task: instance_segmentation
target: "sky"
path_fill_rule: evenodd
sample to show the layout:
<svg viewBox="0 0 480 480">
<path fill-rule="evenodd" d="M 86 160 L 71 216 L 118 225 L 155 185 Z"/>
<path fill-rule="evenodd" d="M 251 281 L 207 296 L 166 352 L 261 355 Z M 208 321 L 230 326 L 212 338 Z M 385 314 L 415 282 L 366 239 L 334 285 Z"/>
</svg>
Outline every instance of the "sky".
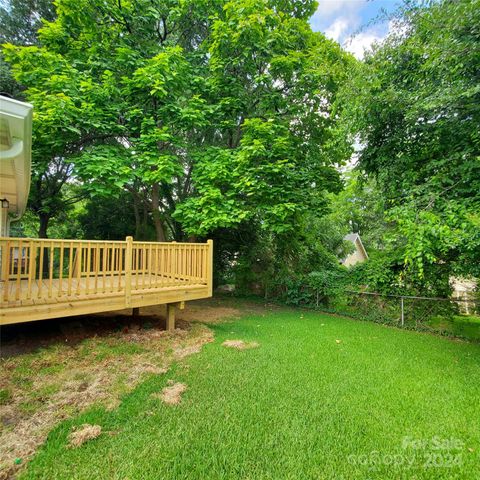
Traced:
<svg viewBox="0 0 480 480">
<path fill-rule="evenodd" d="M 328 37 L 336 41 L 358 58 L 363 58 L 364 50 L 369 48 L 373 42 L 382 40 L 388 32 L 389 24 L 387 20 L 370 24 L 382 11 L 391 12 L 398 6 L 398 0 L 318 0 L 319 5 L 310 22 L 314 31 L 321 31 Z"/>
</svg>

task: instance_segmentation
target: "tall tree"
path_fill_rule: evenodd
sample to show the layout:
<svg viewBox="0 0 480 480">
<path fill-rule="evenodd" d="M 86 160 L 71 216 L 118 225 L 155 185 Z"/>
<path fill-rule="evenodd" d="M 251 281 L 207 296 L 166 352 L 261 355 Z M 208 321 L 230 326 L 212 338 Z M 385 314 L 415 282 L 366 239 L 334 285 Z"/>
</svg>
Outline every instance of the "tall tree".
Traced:
<svg viewBox="0 0 480 480">
<path fill-rule="evenodd" d="M 78 194 L 71 195 L 72 189 L 65 188 L 72 177 L 73 169 L 65 160 L 67 138 L 61 147 L 63 134 L 62 130 L 55 125 L 56 121 L 64 115 L 58 104 L 49 103 L 52 115 L 47 120 L 46 109 L 40 115 L 41 121 L 35 108 L 34 115 L 32 161 L 32 179 L 28 207 L 37 215 L 38 221 L 37 235 L 41 238 L 47 237 L 50 219 L 64 215 L 72 204 L 79 198 Z M 0 43 L 7 43 L 22 46 L 33 46 L 39 43 L 37 32 L 44 22 L 54 20 L 56 15 L 53 0 L 10 0 L 0 7 Z M 5 61 L 2 53 L 0 59 L 0 69 L 1 93 L 21 100 L 25 97 L 23 85 L 14 79 L 9 65 Z M 37 102 L 37 98 L 42 96 L 33 92 L 29 95 L 29 100 Z"/>
<path fill-rule="evenodd" d="M 258 0 L 228 1 L 170 1 L 57 0 L 57 20 L 46 24 L 39 33 L 41 47 L 6 47 L 6 55 L 17 77 L 28 87 L 27 96 L 36 100 L 36 110 L 52 112 L 43 98 L 62 102 L 67 111 L 61 128 L 71 128 L 72 139 L 63 146 L 73 155 L 76 172 L 92 194 L 114 196 L 125 190 L 131 193 L 134 204 L 149 211 L 159 240 L 207 234 L 218 228 L 233 227 L 249 220 L 260 228 L 280 234 L 293 233 L 307 209 L 321 211 L 326 202 L 325 193 L 341 187 L 335 165 L 343 162 L 351 150 L 337 130 L 337 92 L 353 59 L 332 42 L 311 31 L 307 20 L 316 7 L 313 1 Z"/>
</svg>

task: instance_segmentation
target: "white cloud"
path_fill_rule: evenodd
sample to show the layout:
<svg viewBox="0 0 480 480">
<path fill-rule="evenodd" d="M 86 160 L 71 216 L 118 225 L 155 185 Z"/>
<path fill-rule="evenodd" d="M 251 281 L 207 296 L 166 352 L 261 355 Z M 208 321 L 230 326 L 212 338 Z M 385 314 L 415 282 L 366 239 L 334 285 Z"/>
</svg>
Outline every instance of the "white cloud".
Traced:
<svg viewBox="0 0 480 480">
<path fill-rule="evenodd" d="M 336 20 L 326 29 L 325 34 L 327 37 L 332 39 L 338 42 L 343 38 L 345 33 L 349 28 L 349 21 L 341 17 Z"/>
<path fill-rule="evenodd" d="M 381 42 L 385 38 L 386 34 L 382 35 L 374 30 L 366 30 L 350 38 L 343 43 L 343 48 L 353 54 L 356 58 L 361 59 L 364 57 L 365 51 L 370 49 L 375 42 Z"/>
<path fill-rule="evenodd" d="M 319 0 L 319 5 L 317 10 L 311 20 L 312 29 L 323 31 L 327 37 L 339 43 L 346 50 L 350 52 L 355 56 L 360 59 L 364 58 L 365 51 L 370 49 L 375 42 L 381 42 L 393 28 L 392 21 L 388 25 L 385 23 L 377 23 L 362 29 L 361 27 L 365 22 L 365 8 L 368 8 L 368 0 Z"/>
<path fill-rule="evenodd" d="M 331 29 L 331 25 L 340 19 L 344 22 L 348 22 L 348 26 L 353 29 L 358 27 L 361 22 L 360 12 L 367 2 L 367 0 L 320 0 L 319 5 L 315 13 L 310 20 L 313 30 L 318 31 L 324 31 Z M 335 39 L 338 41 L 343 39 Z"/>
</svg>

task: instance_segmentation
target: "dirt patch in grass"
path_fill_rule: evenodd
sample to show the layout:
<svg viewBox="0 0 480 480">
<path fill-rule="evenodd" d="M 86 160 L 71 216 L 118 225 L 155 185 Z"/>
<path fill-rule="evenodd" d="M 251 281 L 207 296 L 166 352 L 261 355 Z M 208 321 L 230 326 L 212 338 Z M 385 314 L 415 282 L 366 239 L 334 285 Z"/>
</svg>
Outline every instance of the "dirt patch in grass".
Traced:
<svg viewBox="0 0 480 480">
<path fill-rule="evenodd" d="M 169 405 L 176 405 L 180 403 L 181 399 L 181 395 L 186 391 L 187 387 L 184 383 L 176 382 L 164 388 L 161 393 L 160 397 L 163 402 Z"/>
<path fill-rule="evenodd" d="M 260 345 L 256 342 L 246 342 L 242 340 L 227 340 L 222 343 L 222 345 L 228 348 L 232 348 L 240 350 L 250 349 L 252 348 L 256 348 Z"/>
<path fill-rule="evenodd" d="M 70 433 L 68 439 L 70 448 L 78 448 L 86 442 L 90 440 L 94 439 L 100 436 L 102 430 L 101 426 L 97 425 L 84 424 L 77 428 Z"/>
<path fill-rule="evenodd" d="M 117 406 L 122 395 L 129 392 L 149 375 L 166 373 L 173 362 L 200 351 L 203 344 L 213 341 L 213 332 L 203 324 L 178 321 L 174 332 L 164 331 L 164 318 L 148 315 L 135 318 L 120 316 L 84 317 L 67 326 L 63 325 L 54 330 L 50 322 L 43 335 L 36 327 L 43 323 L 23 324 L 23 331 L 17 327 L 16 332 L 7 332 L 7 341 L 3 341 L 0 362 L 0 429 L 0 479 L 13 477 L 17 469 L 22 467 L 44 441 L 48 433 L 56 424 L 79 413 L 94 404 L 110 409 Z M 29 338 L 29 329 L 32 325 L 35 329 Z M 56 322 L 68 324 L 68 319 Z M 17 465 L 15 459 L 21 459 L 21 464 Z"/>
<path fill-rule="evenodd" d="M 212 301 L 205 301 L 201 302 L 197 302 L 187 303 L 184 310 L 177 310 L 177 321 L 181 322 L 185 321 L 190 323 L 195 322 L 210 324 L 216 324 L 230 319 L 237 318 L 241 315 L 241 310 L 232 306 L 216 305 L 211 305 Z M 165 306 L 158 306 L 146 307 L 141 311 L 148 315 L 164 315 L 164 310 Z"/>
</svg>

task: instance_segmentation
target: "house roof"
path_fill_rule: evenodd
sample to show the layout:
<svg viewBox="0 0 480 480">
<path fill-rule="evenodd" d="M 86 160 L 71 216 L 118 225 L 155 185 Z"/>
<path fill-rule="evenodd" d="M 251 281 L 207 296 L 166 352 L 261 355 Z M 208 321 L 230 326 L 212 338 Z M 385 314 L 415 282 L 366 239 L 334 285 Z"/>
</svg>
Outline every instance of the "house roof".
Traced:
<svg viewBox="0 0 480 480">
<path fill-rule="evenodd" d="M 18 218 L 25 210 L 30 186 L 32 119 L 32 105 L 14 100 L 0 95 L 0 198 L 6 198 L 9 202 L 9 212 Z"/>
<path fill-rule="evenodd" d="M 366 249 L 365 249 L 359 233 L 352 233 L 345 235 L 344 240 L 352 242 L 354 245 L 358 245 L 364 254 L 367 259 L 369 258 Z"/>
</svg>

